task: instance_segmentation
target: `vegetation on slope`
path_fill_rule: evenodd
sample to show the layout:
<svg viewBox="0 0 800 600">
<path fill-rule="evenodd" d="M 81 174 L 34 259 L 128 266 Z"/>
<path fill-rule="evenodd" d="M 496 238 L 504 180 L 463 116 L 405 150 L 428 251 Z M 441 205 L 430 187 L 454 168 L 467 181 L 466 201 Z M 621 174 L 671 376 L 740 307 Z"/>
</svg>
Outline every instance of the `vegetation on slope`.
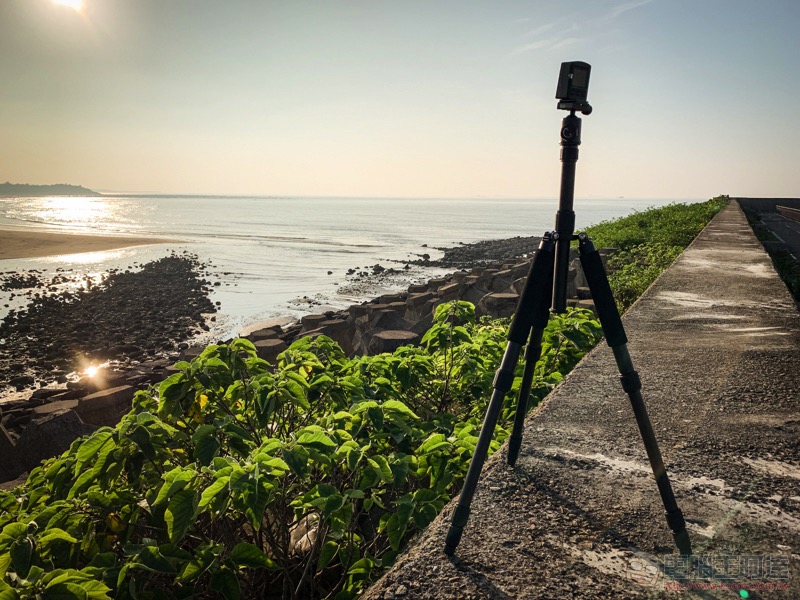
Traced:
<svg viewBox="0 0 800 600">
<path fill-rule="evenodd" d="M 673 204 L 660 208 L 653 208 L 611 221 L 600 223 L 585 230 L 598 248 L 615 248 L 619 251 L 609 260 L 609 279 L 621 312 L 627 309 L 683 251 L 712 218 L 730 199 L 726 196 L 720 196 L 702 203 L 690 204 Z"/>
<path fill-rule="evenodd" d="M 293 344 L 273 367 L 259 358 L 247 339 L 209 347 L 191 363 L 177 363 L 177 372 L 156 387 L 138 392 L 131 410 L 114 429 L 106 427 L 74 443 L 68 451 L 34 469 L 25 485 L 0 495 L 0 600 L 27 598 L 352 598 L 391 563 L 410 537 L 426 526 L 462 485 L 505 342 L 508 321 L 476 321 L 472 304 L 456 302 L 438 306 L 434 323 L 418 347 L 403 347 L 391 354 L 349 359 L 329 337 L 305 338 Z M 575 309 L 550 319 L 528 404 L 536 405 L 602 336 L 592 312 Z M 694 233 L 658 238 L 667 247 L 689 242 L 703 224 L 681 218 L 679 208 L 666 208 L 667 222 L 656 210 L 633 215 L 638 221 L 622 221 L 623 236 L 606 222 L 591 231 L 600 244 L 620 247 L 620 271 L 629 270 L 632 289 L 651 277 L 650 254 L 637 249 L 651 239 L 637 230 L 694 227 Z M 507 436 L 522 364 L 491 447 L 495 451 Z"/>
</svg>

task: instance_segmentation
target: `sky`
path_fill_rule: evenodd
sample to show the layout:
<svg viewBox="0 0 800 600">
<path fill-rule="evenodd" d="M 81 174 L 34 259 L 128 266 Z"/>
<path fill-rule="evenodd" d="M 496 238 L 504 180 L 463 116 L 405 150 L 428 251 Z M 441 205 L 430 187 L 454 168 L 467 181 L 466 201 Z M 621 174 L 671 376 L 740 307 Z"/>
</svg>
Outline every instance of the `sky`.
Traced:
<svg viewBox="0 0 800 600">
<path fill-rule="evenodd" d="M 595 111 L 584 118 L 575 198 L 708 198 L 714 196 L 800 196 L 800 2 L 793 0 L 508 0 L 486 1 L 67 0 L 0 0 L 0 180 L 21 183 L 72 183 L 107 192 L 179 194 L 557 198 L 560 178 L 559 131 L 565 112 L 557 110 L 554 96 L 561 61 L 581 60 L 592 64 L 589 99 Z"/>
</svg>

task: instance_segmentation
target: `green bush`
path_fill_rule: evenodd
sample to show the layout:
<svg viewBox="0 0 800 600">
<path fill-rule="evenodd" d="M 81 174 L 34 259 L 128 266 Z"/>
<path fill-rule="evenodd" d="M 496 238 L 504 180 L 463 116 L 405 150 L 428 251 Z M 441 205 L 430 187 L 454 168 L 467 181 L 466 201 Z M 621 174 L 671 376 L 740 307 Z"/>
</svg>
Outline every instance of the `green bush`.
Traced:
<svg viewBox="0 0 800 600">
<path fill-rule="evenodd" d="M 426 526 L 461 487 L 505 342 L 506 322 L 475 321 L 472 304 L 457 302 L 437 307 L 434 324 L 417 347 L 403 347 L 391 354 L 350 359 L 327 337 L 300 339 L 281 355 L 275 368 L 257 357 L 253 344 L 244 339 L 210 347 L 155 388 L 136 393 L 132 409 L 115 429 L 105 427 L 73 443 L 68 451 L 33 470 L 25 485 L 0 496 L 0 599 L 35 598 L 351 598 L 370 580 L 387 568 L 409 537 Z M 601 336 L 599 325 L 588 311 L 575 310 L 552 319 L 544 335 L 544 349 L 528 403 L 536 404 Z M 491 448 L 495 451 L 506 436 L 504 428 L 512 417 L 513 401 L 510 397 Z"/>
<path fill-rule="evenodd" d="M 657 244 L 685 248 L 730 199 L 726 196 L 720 196 L 702 203 L 686 204 L 675 203 L 659 208 L 652 208 L 610 221 L 605 222 L 586 228 L 586 233 L 592 238 L 597 248 L 616 248 L 622 250 L 628 250 L 636 246 Z"/>
</svg>

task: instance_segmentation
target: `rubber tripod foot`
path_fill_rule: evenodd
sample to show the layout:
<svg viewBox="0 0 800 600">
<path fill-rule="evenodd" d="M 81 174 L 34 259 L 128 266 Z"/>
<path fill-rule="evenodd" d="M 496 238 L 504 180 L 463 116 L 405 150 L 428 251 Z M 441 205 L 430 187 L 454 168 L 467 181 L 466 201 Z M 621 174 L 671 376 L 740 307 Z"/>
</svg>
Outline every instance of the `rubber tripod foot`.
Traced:
<svg viewBox="0 0 800 600">
<path fill-rule="evenodd" d="M 675 544 L 678 549 L 680 554 L 684 556 L 688 556 L 692 555 L 691 542 L 687 530 L 683 528 L 683 530 L 673 533 Z"/>
</svg>

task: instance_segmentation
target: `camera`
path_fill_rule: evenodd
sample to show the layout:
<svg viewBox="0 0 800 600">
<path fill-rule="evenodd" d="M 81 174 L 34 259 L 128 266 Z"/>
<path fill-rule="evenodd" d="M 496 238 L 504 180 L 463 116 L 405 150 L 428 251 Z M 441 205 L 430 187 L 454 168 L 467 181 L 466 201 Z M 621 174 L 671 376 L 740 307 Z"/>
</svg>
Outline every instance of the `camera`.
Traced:
<svg viewBox="0 0 800 600">
<path fill-rule="evenodd" d="M 591 66 L 587 63 L 579 61 L 562 62 L 555 97 L 559 100 L 557 108 L 562 110 L 579 111 L 585 115 L 591 114 L 592 108 L 587 100 Z"/>
</svg>

